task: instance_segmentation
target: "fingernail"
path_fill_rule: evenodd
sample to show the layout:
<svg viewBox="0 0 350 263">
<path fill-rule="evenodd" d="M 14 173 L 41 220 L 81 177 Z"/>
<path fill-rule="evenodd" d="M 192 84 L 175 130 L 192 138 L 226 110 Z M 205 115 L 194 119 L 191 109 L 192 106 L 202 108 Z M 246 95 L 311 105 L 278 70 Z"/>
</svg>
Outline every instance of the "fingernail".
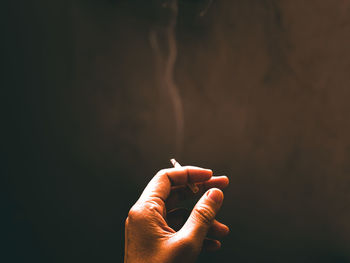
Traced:
<svg viewBox="0 0 350 263">
<path fill-rule="evenodd" d="M 223 195 L 221 191 L 216 189 L 213 189 L 208 192 L 208 197 L 214 201 L 216 203 L 221 203 L 223 199 Z"/>
</svg>

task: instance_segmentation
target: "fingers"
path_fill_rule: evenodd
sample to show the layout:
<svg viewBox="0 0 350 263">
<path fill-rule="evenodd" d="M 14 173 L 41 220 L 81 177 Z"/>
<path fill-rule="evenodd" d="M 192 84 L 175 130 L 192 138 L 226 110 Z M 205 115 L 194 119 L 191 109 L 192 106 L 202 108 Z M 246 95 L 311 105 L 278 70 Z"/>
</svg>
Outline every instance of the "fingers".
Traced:
<svg viewBox="0 0 350 263">
<path fill-rule="evenodd" d="M 191 199 L 193 198 L 200 197 L 203 193 L 211 188 L 216 188 L 223 189 L 227 187 L 229 183 L 229 179 L 225 176 L 212 176 L 209 180 L 202 183 L 196 185 L 200 188 L 199 192 L 194 194 L 191 189 L 190 189 L 186 186 L 179 186 L 173 187 L 170 195 L 168 199 L 167 200 L 167 209 L 170 210 L 179 206 L 179 203 L 185 200 Z"/>
<path fill-rule="evenodd" d="M 229 184 L 229 180 L 227 176 L 214 176 L 209 180 L 207 181 L 202 184 L 204 188 L 204 189 L 217 188 L 222 189 L 226 188 Z"/>
<path fill-rule="evenodd" d="M 172 183 L 173 186 L 181 185 L 185 185 L 188 183 L 195 183 L 204 182 L 208 180 L 212 177 L 212 170 L 208 169 L 201 168 L 193 166 L 186 166 L 182 167 L 171 168 L 163 170 L 167 175 L 168 173 L 169 178 Z"/>
<path fill-rule="evenodd" d="M 228 227 L 224 224 L 223 224 L 216 220 L 214 220 L 208 232 L 208 235 L 209 237 L 220 238 L 224 237 L 229 234 L 230 231 Z"/>
<path fill-rule="evenodd" d="M 174 168 L 164 169 L 158 172 L 149 183 L 146 187 L 141 196 L 139 200 L 145 200 L 152 198 L 159 199 L 163 201 L 169 196 L 172 186 L 178 186 L 185 185 L 188 183 L 198 183 L 208 181 L 212 176 L 212 170 L 191 166 L 185 166 Z"/>
<path fill-rule="evenodd" d="M 194 195 L 200 195 L 204 193 L 207 190 L 211 188 L 217 188 L 222 189 L 226 188 L 229 184 L 229 180 L 227 176 L 212 176 L 209 180 L 202 182 L 196 183 L 196 186 L 198 186 L 200 190 L 198 193 L 194 193 L 185 185 L 172 186 L 172 191 L 175 193 L 179 192 L 179 193 L 193 196 Z M 202 193 L 199 192 L 202 191 Z"/>
<path fill-rule="evenodd" d="M 190 212 L 186 209 L 180 208 L 172 210 L 169 214 L 168 212 L 167 218 L 167 222 L 170 227 L 175 231 L 179 231 L 186 221 L 190 214 Z M 228 235 L 230 231 L 228 227 L 220 222 L 216 220 L 214 220 L 208 232 L 207 236 L 209 237 L 218 238 L 222 238 Z"/>
<path fill-rule="evenodd" d="M 198 201 L 185 224 L 181 229 L 182 234 L 186 234 L 190 239 L 194 239 L 196 243 L 197 242 L 201 244 L 206 236 L 215 218 L 215 217 L 221 206 L 223 201 L 223 195 L 222 191 L 216 188 L 213 188 L 206 192 L 199 201 Z"/>
<path fill-rule="evenodd" d="M 221 242 L 217 240 L 206 238 L 203 243 L 203 245 L 202 250 L 210 252 L 214 252 L 220 249 L 221 247 Z"/>
</svg>

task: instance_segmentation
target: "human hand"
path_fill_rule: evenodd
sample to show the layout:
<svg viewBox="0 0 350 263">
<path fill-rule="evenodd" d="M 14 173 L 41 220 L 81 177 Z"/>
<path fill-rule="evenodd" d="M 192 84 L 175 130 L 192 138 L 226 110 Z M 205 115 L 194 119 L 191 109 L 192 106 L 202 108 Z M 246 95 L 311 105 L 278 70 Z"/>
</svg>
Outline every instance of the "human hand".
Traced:
<svg viewBox="0 0 350 263">
<path fill-rule="evenodd" d="M 229 230 L 227 226 L 214 219 L 222 204 L 223 198 L 223 194 L 221 190 L 228 185 L 229 181 L 226 176 L 217 177 L 212 175 L 211 170 L 191 166 L 165 169 L 158 172 L 149 183 L 138 200 L 129 212 L 125 227 L 125 254 L 124 263 L 144 262 L 169 263 L 179 262 L 186 263 L 194 262 L 203 248 L 212 251 L 218 250 L 222 244 L 217 240 L 207 238 L 207 234 L 211 237 L 218 238 L 222 237 L 228 234 Z M 195 206 L 187 220 L 180 230 L 176 231 L 168 225 L 167 210 L 173 206 L 180 200 L 190 196 L 188 187 L 186 187 L 186 183 L 196 183 L 202 191 L 207 191 L 200 199 Z"/>
</svg>

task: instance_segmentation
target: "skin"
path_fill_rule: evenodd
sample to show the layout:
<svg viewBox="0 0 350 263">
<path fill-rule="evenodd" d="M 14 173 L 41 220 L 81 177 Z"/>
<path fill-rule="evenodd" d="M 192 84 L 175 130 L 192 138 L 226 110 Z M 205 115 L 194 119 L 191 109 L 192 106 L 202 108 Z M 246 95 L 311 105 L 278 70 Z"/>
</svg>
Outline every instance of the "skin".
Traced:
<svg viewBox="0 0 350 263">
<path fill-rule="evenodd" d="M 214 219 L 221 206 L 223 201 L 223 193 L 220 189 L 225 188 L 229 183 L 229 179 L 225 176 L 218 177 L 212 176 L 212 170 L 189 166 L 182 167 L 165 169 L 158 172 L 149 183 L 138 200 L 130 210 L 125 225 L 125 254 L 124 263 L 160 262 L 165 263 L 181 262 L 186 263 L 195 262 L 200 252 L 204 249 L 210 251 L 215 251 L 221 248 L 221 243 L 217 239 L 229 234 L 229 228 L 225 225 Z M 182 201 L 189 198 L 193 198 L 196 196 L 186 186 L 187 183 L 196 183 L 203 194 L 191 212 L 185 223 L 180 230 L 176 231 L 168 225 L 167 210 L 169 211 Z"/>
</svg>

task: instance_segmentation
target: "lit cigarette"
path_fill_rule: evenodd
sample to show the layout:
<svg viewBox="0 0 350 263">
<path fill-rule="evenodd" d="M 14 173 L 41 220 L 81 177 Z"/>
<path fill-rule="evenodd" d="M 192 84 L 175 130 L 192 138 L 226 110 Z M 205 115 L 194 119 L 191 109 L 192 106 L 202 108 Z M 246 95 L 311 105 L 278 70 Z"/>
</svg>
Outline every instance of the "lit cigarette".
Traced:
<svg viewBox="0 0 350 263">
<path fill-rule="evenodd" d="M 191 190 L 193 193 L 197 193 L 199 191 L 199 187 L 197 186 L 193 183 L 187 183 L 187 185 Z M 174 159 L 171 159 L 170 161 L 175 168 L 183 167 Z"/>
</svg>

